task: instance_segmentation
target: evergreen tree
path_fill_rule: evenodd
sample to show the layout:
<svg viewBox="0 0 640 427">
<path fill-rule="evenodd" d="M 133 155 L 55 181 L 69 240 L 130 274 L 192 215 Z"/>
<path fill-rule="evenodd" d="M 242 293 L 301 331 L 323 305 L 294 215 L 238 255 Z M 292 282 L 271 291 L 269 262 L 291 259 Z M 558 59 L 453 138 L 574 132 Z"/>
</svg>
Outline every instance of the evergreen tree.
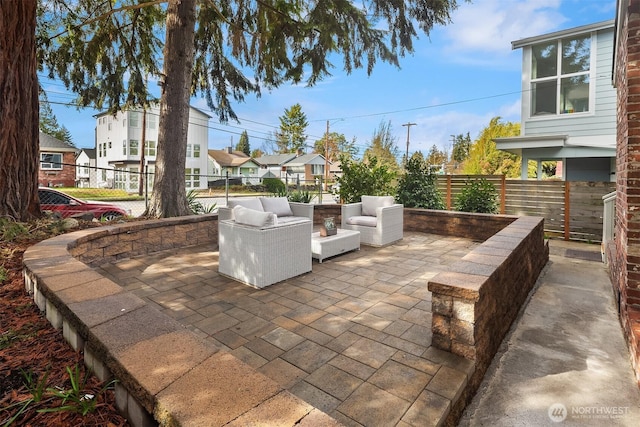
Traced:
<svg viewBox="0 0 640 427">
<path fill-rule="evenodd" d="M 399 167 L 397 159 L 398 155 L 398 149 L 396 141 L 392 134 L 392 128 L 390 120 L 389 122 L 381 122 L 378 128 L 374 133 L 370 144 L 366 149 L 363 156 L 365 160 L 368 158 L 376 158 L 379 163 L 388 167 L 392 171 L 396 173 L 399 171 Z"/>
<path fill-rule="evenodd" d="M 249 139 L 247 131 L 246 130 L 242 132 L 242 133 L 239 141 L 235 148 L 236 151 L 240 151 L 247 155 L 248 156 L 250 156 L 251 152 L 249 141 Z"/>
<path fill-rule="evenodd" d="M 468 131 L 466 135 L 460 134 L 455 136 L 454 139 L 452 153 L 452 158 L 456 163 L 461 163 L 467 159 L 469 155 L 471 146 L 471 139 Z"/>
<path fill-rule="evenodd" d="M 190 214 L 184 181 L 189 105 L 191 95 L 201 95 L 222 122 L 237 118 L 231 106 L 249 94 L 259 94 L 263 88 L 272 89 L 286 82 L 313 84 L 330 75 L 336 56 L 343 59 L 342 67 L 348 73 L 364 67 L 370 75 L 377 60 L 399 66 L 398 58 L 413 51 L 413 42 L 419 28 L 428 35 L 434 25 L 446 25 L 450 20 L 450 14 L 457 6 L 457 0 L 410 0 L 403 2 L 389 2 L 385 0 L 365 0 L 364 4 L 349 2 L 213 2 L 189 0 L 118 1 L 76 0 L 70 8 L 67 0 L 50 0 L 38 7 L 38 0 L 1 1 L 0 26 L 0 44 L 12 61 L 0 62 L 0 157 L 0 188 L 9 190 L 0 192 L 0 214 L 22 219 L 39 214 L 37 194 L 38 135 L 37 69 L 59 79 L 78 96 L 76 103 L 114 113 L 120 109 L 147 105 L 152 100 L 145 82 L 147 77 L 157 79 L 161 88 L 155 184 L 148 214 L 164 217 Z M 18 154 L 9 164 L 9 152 Z"/>
<path fill-rule="evenodd" d="M 40 123 L 39 127 L 42 132 L 68 144 L 72 146 L 75 146 L 72 140 L 71 132 L 64 126 L 60 126 L 49 104 L 46 100 L 46 96 L 42 93 L 40 97 L 44 96 L 45 100 L 40 102 Z"/>
<path fill-rule="evenodd" d="M 431 169 L 436 170 L 441 170 L 443 165 L 447 162 L 447 158 L 444 152 L 438 149 L 438 147 L 434 144 L 431 148 L 428 154 L 426 159 L 426 163 L 431 166 Z"/>
<path fill-rule="evenodd" d="M 307 135 L 305 133 L 308 122 L 300 104 L 294 104 L 291 108 L 285 109 L 285 113 L 280 118 L 280 128 L 276 135 L 276 141 L 278 148 L 278 152 L 282 154 L 296 152 L 302 148 L 303 152 L 306 144 Z"/>
</svg>

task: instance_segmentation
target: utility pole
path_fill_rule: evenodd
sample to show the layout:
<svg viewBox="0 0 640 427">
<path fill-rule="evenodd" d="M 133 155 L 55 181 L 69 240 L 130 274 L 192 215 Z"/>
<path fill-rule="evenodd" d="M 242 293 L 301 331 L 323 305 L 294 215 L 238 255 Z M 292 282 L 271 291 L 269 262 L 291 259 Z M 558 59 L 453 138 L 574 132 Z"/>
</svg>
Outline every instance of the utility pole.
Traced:
<svg viewBox="0 0 640 427">
<path fill-rule="evenodd" d="M 407 127 L 407 132 L 406 151 L 406 157 L 405 162 L 408 162 L 409 158 L 408 157 L 409 150 L 410 134 L 410 127 L 416 125 L 416 123 L 413 123 L 409 122 L 401 125 Z"/>
<path fill-rule="evenodd" d="M 329 162 L 328 158 L 329 152 L 329 120 L 327 120 L 326 123 L 325 149 L 325 164 L 324 173 L 325 171 L 324 188 L 326 192 L 328 189 L 329 167 Z"/>
</svg>

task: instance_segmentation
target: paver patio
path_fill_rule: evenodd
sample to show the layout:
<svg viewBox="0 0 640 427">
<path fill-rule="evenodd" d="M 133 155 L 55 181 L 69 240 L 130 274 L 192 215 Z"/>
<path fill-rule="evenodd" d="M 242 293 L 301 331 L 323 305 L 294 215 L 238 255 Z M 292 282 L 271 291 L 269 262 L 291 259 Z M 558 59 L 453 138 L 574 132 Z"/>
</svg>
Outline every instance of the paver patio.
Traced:
<svg viewBox="0 0 640 427">
<path fill-rule="evenodd" d="M 262 289 L 255 289 L 218 274 L 218 254 L 216 245 L 200 246 L 152 254 L 101 266 L 101 273 L 177 320 L 202 337 L 230 353 L 277 382 L 292 393 L 349 426 L 435 425 L 444 420 L 453 401 L 459 396 L 473 368 L 471 361 L 431 347 L 431 295 L 427 288 L 428 280 L 465 255 L 479 243 L 467 239 L 406 232 L 401 242 L 384 248 L 363 247 L 358 251 L 325 260 L 321 265 L 314 259 L 312 272 Z"/>
</svg>

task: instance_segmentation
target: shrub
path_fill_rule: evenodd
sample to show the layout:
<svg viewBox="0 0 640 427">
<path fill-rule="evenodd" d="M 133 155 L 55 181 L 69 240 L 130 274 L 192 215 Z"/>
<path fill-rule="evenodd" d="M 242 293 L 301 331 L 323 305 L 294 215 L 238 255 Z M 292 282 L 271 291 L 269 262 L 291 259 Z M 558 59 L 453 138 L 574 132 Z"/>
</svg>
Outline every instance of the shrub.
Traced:
<svg viewBox="0 0 640 427">
<path fill-rule="evenodd" d="M 494 185 L 484 178 L 479 179 L 467 180 L 461 192 L 456 199 L 455 204 L 456 211 L 479 213 L 498 213 L 498 193 Z"/>
<path fill-rule="evenodd" d="M 205 205 L 198 201 L 197 198 L 198 193 L 192 189 L 188 192 L 187 197 L 188 205 L 193 214 L 201 214 L 212 213 L 215 209 L 217 205 L 215 202 L 213 205 Z"/>
<path fill-rule="evenodd" d="M 280 179 L 276 178 L 263 178 L 263 184 L 267 192 L 277 195 L 282 195 L 282 194 L 286 195 L 286 187 L 284 183 Z"/>
<path fill-rule="evenodd" d="M 313 197 L 313 196 L 310 191 L 306 190 L 297 190 L 292 192 L 287 196 L 289 201 L 292 202 L 310 203 Z"/>
<path fill-rule="evenodd" d="M 423 160 L 422 156 L 414 155 L 409 160 L 406 165 L 406 170 L 403 176 L 399 179 L 397 194 L 397 203 L 402 203 L 406 207 L 414 208 L 437 209 L 445 209 L 443 198 L 436 185 L 436 175 L 431 170 L 428 164 Z"/>
<path fill-rule="evenodd" d="M 395 190 L 392 183 L 395 178 L 396 174 L 386 166 L 378 163 L 377 157 L 369 156 L 364 160 L 360 162 L 355 162 L 346 156 L 341 156 L 340 159 L 342 172 L 342 176 L 336 178 L 339 189 L 338 194 L 343 203 L 349 203 L 360 202 L 362 195 L 371 195 L 373 196 L 394 194 Z"/>
</svg>

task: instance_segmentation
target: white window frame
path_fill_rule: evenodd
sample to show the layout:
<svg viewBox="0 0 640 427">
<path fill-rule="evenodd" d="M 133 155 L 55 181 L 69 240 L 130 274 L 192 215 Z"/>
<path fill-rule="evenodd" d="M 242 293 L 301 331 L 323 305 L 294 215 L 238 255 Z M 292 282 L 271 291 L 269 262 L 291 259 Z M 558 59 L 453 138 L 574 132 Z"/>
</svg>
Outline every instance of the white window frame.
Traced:
<svg viewBox="0 0 640 427">
<path fill-rule="evenodd" d="M 139 155 L 139 141 L 135 139 L 130 139 L 129 142 L 129 155 L 131 156 L 135 156 Z"/>
<path fill-rule="evenodd" d="M 43 152 L 40 155 L 40 170 L 62 170 L 63 168 L 62 162 L 63 162 L 63 153 Z M 59 161 L 54 159 L 53 156 L 59 156 Z M 50 156 L 50 158 L 46 159 L 47 156 Z"/>
<path fill-rule="evenodd" d="M 566 118 L 575 117 L 581 115 L 593 115 L 595 112 L 595 87 L 596 77 L 595 73 L 597 52 L 597 42 L 596 31 L 589 34 L 590 39 L 589 70 L 575 73 L 562 74 L 562 40 L 580 37 L 586 34 L 579 34 L 569 35 L 555 40 L 558 46 L 556 59 L 557 63 L 557 75 L 533 79 L 533 47 L 546 42 L 542 41 L 528 47 L 526 61 L 527 67 L 527 102 L 528 118 L 532 120 L 546 120 L 552 118 Z M 582 112 L 564 113 L 560 111 L 561 95 L 561 87 L 562 79 L 580 75 L 588 75 L 589 97 L 588 111 Z M 556 81 L 556 92 L 555 113 L 549 114 L 533 115 L 533 84 L 545 82 L 546 81 Z"/>
<path fill-rule="evenodd" d="M 155 157 L 156 155 L 156 141 L 151 140 L 147 140 L 145 143 L 145 157 Z"/>
</svg>

